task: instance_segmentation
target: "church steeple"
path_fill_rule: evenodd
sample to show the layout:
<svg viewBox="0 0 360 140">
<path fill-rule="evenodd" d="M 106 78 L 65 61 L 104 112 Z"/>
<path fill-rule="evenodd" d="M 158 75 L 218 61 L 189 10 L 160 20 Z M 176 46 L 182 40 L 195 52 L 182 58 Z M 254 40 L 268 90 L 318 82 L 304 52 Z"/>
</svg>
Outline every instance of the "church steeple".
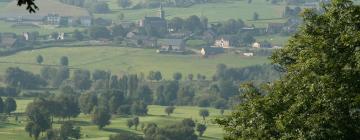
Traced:
<svg viewBox="0 0 360 140">
<path fill-rule="evenodd" d="M 159 16 L 160 18 L 165 19 L 165 10 L 164 12 L 163 7 L 161 3 L 160 5 L 159 12 Z"/>
</svg>

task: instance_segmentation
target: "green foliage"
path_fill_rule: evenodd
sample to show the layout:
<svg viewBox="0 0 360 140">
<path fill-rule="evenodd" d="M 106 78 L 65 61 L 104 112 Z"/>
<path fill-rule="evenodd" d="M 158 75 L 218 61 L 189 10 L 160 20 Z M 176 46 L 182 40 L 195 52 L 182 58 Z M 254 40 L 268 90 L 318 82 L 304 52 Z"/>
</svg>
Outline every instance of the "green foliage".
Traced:
<svg viewBox="0 0 360 140">
<path fill-rule="evenodd" d="M 72 36 L 75 40 L 82 41 L 84 38 L 84 36 L 82 32 L 81 32 L 77 29 L 75 29 L 72 35 Z"/>
<path fill-rule="evenodd" d="M 206 120 L 204 119 L 210 115 L 210 114 L 208 110 L 206 109 L 202 109 L 200 110 L 199 111 L 199 115 L 203 117 L 203 120 Z"/>
<path fill-rule="evenodd" d="M 51 122 L 49 114 L 45 111 L 38 107 L 39 106 L 35 103 L 30 103 L 27 107 L 26 112 L 28 119 L 29 120 L 25 127 L 26 132 L 28 132 L 30 137 L 34 136 L 35 140 L 37 140 L 41 132 L 45 132 L 47 129 L 51 128 Z"/>
<path fill-rule="evenodd" d="M 195 129 L 194 131 L 195 123 L 190 119 L 185 119 L 181 122 L 176 124 L 170 125 L 160 128 L 155 124 L 152 123 L 147 126 L 144 131 L 145 137 L 144 136 L 145 139 L 154 140 L 162 139 L 179 140 L 196 140 L 198 139 L 196 135 L 195 134 Z"/>
<path fill-rule="evenodd" d="M 87 114 L 91 113 L 91 112 L 93 109 L 97 104 L 97 97 L 95 93 L 91 92 L 87 92 L 82 94 L 81 94 L 79 98 L 79 106 L 82 113 Z"/>
<path fill-rule="evenodd" d="M 312 10 L 307 10 L 303 13 L 304 17 L 304 24 L 299 32 L 290 39 L 289 44 L 284 48 L 275 53 L 272 57 L 274 63 L 279 65 L 286 73 L 280 80 L 263 88 L 259 89 L 250 84 L 243 85 L 243 101 L 230 116 L 216 121 L 227 131 L 227 139 L 341 139 L 355 139 L 360 136 L 359 125 L 360 119 L 358 110 L 360 105 L 358 91 L 360 86 L 356 86 L 359 80 L 359 53 L 357 47 L 359 43 L 358 36 L 360 32 L 358 27 L 360 20 L 357 16 L 360 11 L 360 7 L 347 0 L 333 0 L 331 4 L 327 5 L 323 8 L 324 12 L 320 13 Z"/>
<path fill-rule="evenodd" d="M 42 64 L 43 63 L 43 59 L 42 55 L 38 55 L 36 59 L 36 61 L 38 64 Z"/>
<path fill-rule="evenodd" d="M 4 111 L 5 105 L 3 100 L 0 96 L 0 113 L 3 113 Z"/>
<path fill-rule="evenodd" d="M 134 124 L 133 120 L 132 119 L 128 119 L 127 122 L 128 129 L 129 128 L 131 128 Z"/>
<path fill-rule="evenodd" d="M 139 117 L 135 117 L 132 119 L 133 123 L 133 124 L 135 128 L 136 131 L 140 122 Z"/>
<path fill-rule="evenodd" d="M 174 112 L 175 108 L 174 106 L 169 106 L 165 108 L 165 112 L 169 117 L 171 113 L 172 114 Z"/>
<path fill-rule="evenodd" d="M 99 129 L 101 129 L 105 126 L 110 124 L 111 115 L 109 109 L 108 109 L 104 107 L 96 107 L 94 110 L 92 117 L 92 122 L 97 125 Z"/>
<path fill-rule="evenodd" d="M 67 56 L 62 56 L 60 59 L 60 64 L 63 66 L 68 66 L 69 65 L 69 61 Z"/>
<path fill-rule="evenodd" d="M 105 26 L 92 26 L 91 28 L 90 26 L 89 32 L 89 36 L 93 39 L 107 39 L 111 37 L 110 33 L 110 29 L 109 31 Z"/>
<path fill-rule="evenodd" d="M 75 70 L 73 75 L 72 79 L 74 83 L 74 87 L 81 90 L 86 90 L 90 88 L 91 86 L 92 80 L 91 82 L 90 76 L 90 72 L 87 70 Z"/>
<path fill-rule="evenodd" d="M 205 132 L 207 127 L 206 126 L 206 125 L 198 123 L 196 126 L 196 130 L 199 134 L 200 137 L 203 136 L 204 132 Z"/>
<path fill-rule="evenodd" d="M 10 67 L 6 70 L 5 77 L 5 83 L 12 87 L 15 87 L 27 89 L 33 89 L 41 87 L 46 85 L 47 84 L 45 80 L 44 80 L 39 76 L 27 71 L 25 71 L 17 67 Z"/>
<path fill-rule="evenodd" d="M 177 72 L 173 74 L 173 79 L 177 81 L 181 80 L 182 78 L 182 74 L 178 72 Z"/>
<path fill-rule="evenodd" d="M 72 123 L 70 122 L 66 122 L 62 124 L 60 128 L 60 138 L 63 140 L 75 139 L 79 139 L 81 137 L 80 128 L 81 127 L 74 127 Z"/>
<path fill-rule="evenodd" d="M 142 85 L 140 86 L 139 86 L 135 94 L 134 96 L 133 94 L 133 100 L 136 100 L 144 102 L 145 104 L 149 104 L 152 103 L 153 99 L 153 93 L 149 86 L 147 85 Z"/>
<path fill-rule="evenodd" d="M 13 99 L 15 98 L 9 97 L 5 99 L 4 103 L 4 107 L 3 112 L 9 114 L 14 111 L 16 110 L 17 106 L 16 101 Z"/>
<path fill-rule="evenodd" d="M 121 8 L 125 8 L 131 6 L 132 2 L 131 0 L 117 0 L 118 6 L 123 7 Z"/>
</svg>

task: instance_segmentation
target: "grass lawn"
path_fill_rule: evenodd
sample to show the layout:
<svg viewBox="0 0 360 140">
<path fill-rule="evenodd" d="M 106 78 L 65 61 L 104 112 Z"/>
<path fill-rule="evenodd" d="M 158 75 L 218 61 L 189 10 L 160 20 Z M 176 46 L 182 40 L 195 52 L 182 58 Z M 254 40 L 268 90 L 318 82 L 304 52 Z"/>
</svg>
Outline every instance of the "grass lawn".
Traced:
<svg viewBox="0 0 360 140">
<path fill-rule="evenodd" d="M 162 54 L 158 54 L 152 49 L 141 49 L 121 47 L 70 47 L 66 48 L 54 47 L 56 48 L 51 48 L 27 51 L 20 52 L 14 55 L 4 57 L 0 57 L 0 73 L 2 76 L 8 67 L 17 67 L 37 73 L 39 73 L 42 66 L 35 64 L 36 57 L 41 54 L 44 58 L 43 64 L 59 64 L 60 57 L 68 55 L 70 67 L 94 70 L 98 69 L 103 70 L 108 70 L 115 74 L 130 73 L 138 73 L 142 72 L 145 74 L 152 70 L 158 70 L 162 72 L 164 78 L 171 78 L 174 72 L 180 72 L 184 75 L 191 74 L 197 74 L 199 73 L 205 75 L 209 78 L 215 73 L 217 63 L 218 64 L 223 63 L 231 67 L 242 67 L 259 64 L 263 64 L 269 62 L 266 57 L 245 57 L 233 54 L 226 54 L 214 56 L 207 58 L 202 58 L 198 55 L 182 55 Z M 3 63 L 5 62 L 11 62 L 9 63 Z"/>
<path fill-rule="evenodd" d="M 111 120 L 111 124 L 107 126 L 102 130 L 98 130 L 97 127 L 90 122 L 91 119 L 89 115 L 81 114 L 78 118 L 72 119 L 76 124 L 76 125 L 81 127 L 81 132 L 84 140 L 108 140 L 108 136 L 114 134 L 124 132 L 130 133 L 143 134 L 139 127 L 137 131 L 132 128 L 130 130 L 126 125 L 126 120 L 130 118 L 128 117 L 113 116 Z M 167 125 L 178 122 L 185 118 L 191 118 L 198 122 L 203 122 L 202 118 L 198 115 L 198 111 L 202 108 L 194 107 L 176 107 L 175 111 L 171 116 L 167 116 L 164 112 L 165 107 L 152 105 L 148 107 L 149 109 L 148 116 L 140 117 L 140 123 L 145 123 L 145 124 L 153 122 L 161 126 Z M 10 117 L 8 122 L 0 122 L 0 140 L 33 140 L 27 134 L 24 129 L 24 125 L 26 124 L 26 117 L 19 117 L 19 122 L 14 122 L 14 117 Z M 210 113 L 210 117 L 206 118 L 207 127 L 208 127 L 204 134 L 205 135 L 199 139 L 208 140 L 218 140 L 222 139 L 223 133 L 222 129 L 217 125 L 212 122 L 213 119 L 220 117 L 219 110 L 211 108 L 208 108 Z M 16 99 L 19 108 L 25 108 L 27 104 L 32 99 Z M 59 124 L 53 125 L 58 129 Z M 229 111 L 224 112 L 229 114 Z"/>
</svg>

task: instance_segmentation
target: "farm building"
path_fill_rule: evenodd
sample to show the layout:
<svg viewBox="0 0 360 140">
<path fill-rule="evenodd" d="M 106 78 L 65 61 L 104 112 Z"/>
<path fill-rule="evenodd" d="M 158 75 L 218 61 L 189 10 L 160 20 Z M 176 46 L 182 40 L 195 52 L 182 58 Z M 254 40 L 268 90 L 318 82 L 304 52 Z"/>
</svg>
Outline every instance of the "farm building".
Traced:
<svg viewBox="0 0 360 140">
<path fill-rule="evenodd" d="M 206 56 L 219 54 L 224 53 L 224 48 L 218 47 L 202 47 L 200 51 L 201 55 L 206 57 Z"/>
<path fill-rule="evenodd" d="M 229 38 L 225 37 L 221 37 L 220 39 L 216 40 L 215 41 L 214 47 L 215 45 L 215 47 L 226 48 L 230 48 L 231 45 L 230 40 Z"/>
<path fill-rule="evenodd" d="M 263 42 L 256 42 L 252 44 L 252 48 L 271 48 L 272 47 L 270 43 L 266 41 L 261 41 Z"/>
<path fill-rule="evenodd" d="M 162 5 L 160 5 L 159 12 L 159 16 L 155 17 L 145 17 L 139 21 L 139 26 L 142 27 L 146 27 L 151 28 L 156 30 L 165 31 L 167 30 L 167 23 L 165 19 L 165 11 L 163 9 Z"/>
<path fill-rule="evenodd" d="M 274 33 L 279 33 L 284 29 L 285 25 L 284 23 L 269 23 L 266 28 L 266 32 L 269 33 L 273 34 Z"/>
<path fill-rule="evenodd" d="M 171 52 L 180 53 L 185 52 L 185 44 L 184 40 L 180 39 L 164 39 L 160 41 L 159 40 L 160 48 L 158 51 L 159 53 L 164 52 Z"/>
</svg>

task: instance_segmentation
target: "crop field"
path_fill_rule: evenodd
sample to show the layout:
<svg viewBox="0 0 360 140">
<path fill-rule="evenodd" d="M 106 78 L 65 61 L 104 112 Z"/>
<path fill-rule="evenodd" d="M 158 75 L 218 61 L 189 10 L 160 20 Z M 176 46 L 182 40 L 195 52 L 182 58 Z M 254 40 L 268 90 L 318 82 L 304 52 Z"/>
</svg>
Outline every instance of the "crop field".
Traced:
<svg viewBox="0 0 360 140">
<path fill-rule="evenodd" d="M 114 134 L 123 132 L 139 134 L 143 134 L 139 127 L 138 131 L 133 128 L 129 129 L 126 125 L 126 120 L 132 117 L 112 116 L 111 124 L 107 126 L 102 130 L 98 130 L 97 126 L 93 125 L 91 121 L 90 115 L 81 114 L 78 118 L 71 119 L 76 125 L 81 127 L 82 139 L 87 140 L 108 140 L 108 136 Z M 185 118 L 191 118 L 198 122 L 203 122 L 202 118 L 198 115 L 198 111 L 202 108 L 194 107 L 176 107 L 175 112 L 168 117 L 164 112 L 165 107 L 161 106 L 155 106 L 153 105 L 149 107 L 148 116 L 139 117 L 140 119 L 140 123 L 155 123 L 161 126 L 167 125 L 178 122 Z M 15 121 L 15 116 L 8 117 L 9 122 L 0 122 L 0 139 L 3 140 L 21 139 L 22 140 L 32 140 L 25 131 L 24 127 L 26 123 L 26 117 L 23 116 L 19 117 L 18 122 Z M 222 139 L 223 132 L 221 128 L 212 122 L 214 119 L 221 116 L 218 109 L 209 108 L 210 115 L 205 121 L 207 125 L 207 129 L 204 134 L 205 135 L 199 139 L 206 140 L 217 140 Z M 19 108 L 23 109 L 32 99 L 16 99 Z M 55 118 L 55 123 L 54 127 L 59 127 L 59 124 L 57 122 L 58 119 Z M 225 111 L 225 115 L 229 113 L 229 111 Z M 24 112 L 24 110 L 16 112 Z"/>
<path fill-rule="evenodd" d="M 120 47 L 70 47 L 66 48 L 54 47 L 56 48 L 51 48 L 20 52 L 10 56 L 0 57 L 0 73 L 2 76 L 8 67 L 19 67 L 25 70 L 31 71 L 38 74 L 43 65 L 40 65 L 36 64 L 36 57 L 41 54 L 44 58 L 44 65 L 55 65 L 59 64 L 59 61 L 62 56 L 68 56 L 69 60 L 69 66 L 73 68 L 78 68 L 87 69 L 92 71 L 97 69 L 110 71 L 115 74 L 132 73 L 138 73 L 142 72 L 145 74 L 152 70 L 158 70 L 162 72 L 164 78 L 168 79 L 171 78 L 174 72 L 181 72 L 184 76 L 191 73 L 195 75 L 199 73 L 200 74 L 205 75 L 209 78 L 215 73 L 216 65 L 222 63 L 227 65 L 230 67 L 243 67 L 252 65 L 268 63 L 270 61 L 265 57 L 246 57 L 230 53 L 228 54 L 212 56 L 208 58 L 202 58 L 199 54 L 187 55 L 159 54 L 153 49 L 143 49 Z"/>
</svg>

